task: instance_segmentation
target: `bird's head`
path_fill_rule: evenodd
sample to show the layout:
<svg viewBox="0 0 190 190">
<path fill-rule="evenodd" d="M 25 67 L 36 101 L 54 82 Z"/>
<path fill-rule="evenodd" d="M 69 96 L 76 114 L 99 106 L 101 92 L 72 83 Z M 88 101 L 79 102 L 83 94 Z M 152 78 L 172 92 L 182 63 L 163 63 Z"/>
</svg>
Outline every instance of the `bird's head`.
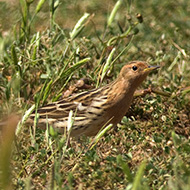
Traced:
<svg viewBox="0 0 190 190">
<path fill-rule="evenodd" d="M 140 61 L 133 61 L 123 67 L 120 72 L 119 77 L 122 77 L 123 80 L 127 82 L 131 85 L 135 87 L 139 86 L 151 71 L 156 69 L 160 67 L 158 66 L 148 66 L 146 62 Z"/>
</svg>

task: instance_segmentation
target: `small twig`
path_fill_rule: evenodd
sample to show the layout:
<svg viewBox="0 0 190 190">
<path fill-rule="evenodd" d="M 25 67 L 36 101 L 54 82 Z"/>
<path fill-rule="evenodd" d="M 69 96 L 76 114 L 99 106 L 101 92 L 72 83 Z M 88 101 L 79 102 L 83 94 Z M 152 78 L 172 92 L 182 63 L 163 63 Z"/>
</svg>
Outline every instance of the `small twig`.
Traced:
<svg viewBox="0 0 190 190">
<path fill-rule="evenodd" d="M 135 91 L 134 97 L 145 96 L 147 94 L 151 94 L 153 91 L 153 93 L 161 95 L 166 97 L 170 97 L 171 95 L 172 94 L 168 92 L 164 92 L 159 90 L 155 88 L 149 87 L 148 89 L 140 90 Z"/>
<path fill-rule="evenodd" d="M 171 39 L 172 44 L 182 53 L 185 58 L 187 57 L 187 54 L 186 54 L 184 49 L 183 49 L 177 44 L 172 40 Z"/>
</svg>

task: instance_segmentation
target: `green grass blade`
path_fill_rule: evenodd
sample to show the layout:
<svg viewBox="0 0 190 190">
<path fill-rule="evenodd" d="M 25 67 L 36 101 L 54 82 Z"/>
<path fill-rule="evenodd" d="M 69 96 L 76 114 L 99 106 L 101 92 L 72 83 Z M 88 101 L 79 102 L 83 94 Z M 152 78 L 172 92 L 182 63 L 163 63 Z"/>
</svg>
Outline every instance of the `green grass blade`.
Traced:
<svg viewBox="0 0 190 190">
<path fill-rule="evenodd" d="M 20 4 L 22 17 L 24 26 L 26 26 L 28 15 L 28 8 L 26 0 L 19 0 Z"/>
<path fill-rule="evenodd" d="M 11 55 L 13 62 L 13 63 L 16 67 L 18 63 L 17 53 L 16 55 L 15 45 L 13 44 L 11 48 Z"/>
<path fill-rule="evenodd" d="M 67 77 L 75 71 L 85 64 L 90 61 L 91 58 L 86 58 L 82 60 L 80 60 L 80 61 L 76 63 L 72 66 L 69 68 L 65 70 L 62 70 L 60 73 L 58 78 L 61 78 L 62 79 Z"/>
<path fill-rule="evenodd" d="M 39 13 L 42 8 L 42 7 L 46 0 L 40 0 L 37 5 L 35 11 L 36 14 Z"/>
<path fill-rule="evenodd" d="M 113 22 L 114 18 L 115 18 L 116 14 L 121 6 L 123 2 L 123 0 L 118 0 L 115 5 L 109 17 L 107 22 L 107 26 L 110 27 Z"/>
<path fill-rule="evenodd" d="M 44 104 L 47 99 L 49 94 L 50 94 L 51 90 L 52 82 L 54 81 L 51 80 L 47 85 L 44 91 L 44 92 L 42 100 L 42 106 Z"/>
<path fill-rule="evenodd" d="M 92 144 L 90 146 L 90 150 L 94 148 L 93 147 L 97 144 L 101 137 L 105 135 L 106 132 L 110 130 L 113 126 L 113 124 L 110 124 L 108 125 L 104 128 L 98 132 L 98 133 L 94 138 Z"/>
<path fill-rule="evenodd" d="M 71 40 L 75 39 L 79 33 L 80 33 L 84 26 L 84 25 L 88 19 L 90 15 L 89 13 L 85 13 L 79 20 L 70 34 L 70 36 Z"/>
<path fill-rule="evenodd" d="M 121 167 L 125 175 L 129 182 L 132 182 L 133 180 L 133 175 L 132 175 L 130 170 L 128 164 L 123 161 L 125 160 L 123 160 L 121 155 L 118 155 L 117 157 L 117 161 L 118 163 Z"/>
<path fill-rule="evenodd" d="M 102 82 L 108 70 L 111 68 L 112 64 L 110 63 L 112 63 L 112 59 L 115 52 L 116 48 L 113 48 L 108 57 L 105 65 L 104 65 L 101 77 L 101 80 Z"/>
<path fill-rule="evenodd" d="M 15 136 L 18 136 L 20 132 L 23 125 L 26 121 L 30 115 L 35 109 L 35 105 L 32 105 L 25 113 L 20 122 L 18 123 L 15 134 L 17 135 Z"/>
<path fill-rule="evenodd" d="M 143 176 L 145 168 L 146 168 L 146 161 L 143 161 L 140 166 L 135 177 L 133 184 L 132 190 L 141 190 L 142 189 L 141 186 L 141 180 Z"/>
</svg>

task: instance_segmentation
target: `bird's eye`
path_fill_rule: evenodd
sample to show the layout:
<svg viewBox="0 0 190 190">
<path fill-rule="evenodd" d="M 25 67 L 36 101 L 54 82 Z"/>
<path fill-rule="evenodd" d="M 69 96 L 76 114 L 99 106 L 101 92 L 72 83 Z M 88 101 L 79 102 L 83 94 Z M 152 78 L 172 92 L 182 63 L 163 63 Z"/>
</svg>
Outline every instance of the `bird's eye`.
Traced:
<svg viewBox="0 0 190 190">
<path fill-rule="evenodd" d="M 138 69 L 137 66 L 132 66 L 132 69 L 135 71 Z"/>
</svg>

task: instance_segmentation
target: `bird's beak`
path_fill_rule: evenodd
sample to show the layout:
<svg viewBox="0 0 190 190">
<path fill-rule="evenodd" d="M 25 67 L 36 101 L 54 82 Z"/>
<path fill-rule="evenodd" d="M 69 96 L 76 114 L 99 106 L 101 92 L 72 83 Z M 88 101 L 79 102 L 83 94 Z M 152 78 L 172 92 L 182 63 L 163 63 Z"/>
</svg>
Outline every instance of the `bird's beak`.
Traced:
<svg viewBox="0 0 190 190">
<path fill-rule="evenodd" d="M 149 72 L 156 69 L 160 68 L 160 66 L 148 66 L 148 68 L 146 68 L 145 67 L 144 72 Z"/>
</svg>

